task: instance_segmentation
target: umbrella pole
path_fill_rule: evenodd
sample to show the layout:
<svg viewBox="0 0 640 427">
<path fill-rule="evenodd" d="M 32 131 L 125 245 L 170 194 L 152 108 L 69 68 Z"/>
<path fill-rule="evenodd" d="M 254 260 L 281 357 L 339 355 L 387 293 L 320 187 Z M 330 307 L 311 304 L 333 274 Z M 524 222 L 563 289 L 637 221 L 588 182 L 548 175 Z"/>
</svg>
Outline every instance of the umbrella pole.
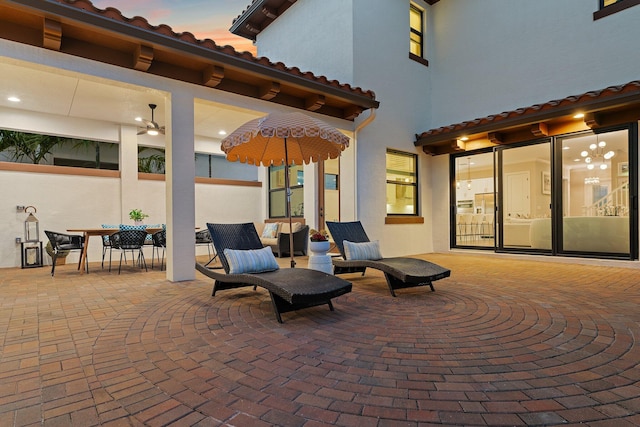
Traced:
<svg viewBox="0 0 640 427">
<path fill-rule="evenodd" d="M 291 268 L 295 268 L 296 263 L 294 257 L 294 248 L 293 244 L 294 240 L 293 235 L 292 219 L 291 204 L 291 192 L 289 174 L 289 163 L 288 158 L 287 139 L 285 136 L 284 140 L 285 164 L 285 181 L 287 204 L 287 210 L 289 222 L 289 249 L 291 260 Z"/>
</svg>

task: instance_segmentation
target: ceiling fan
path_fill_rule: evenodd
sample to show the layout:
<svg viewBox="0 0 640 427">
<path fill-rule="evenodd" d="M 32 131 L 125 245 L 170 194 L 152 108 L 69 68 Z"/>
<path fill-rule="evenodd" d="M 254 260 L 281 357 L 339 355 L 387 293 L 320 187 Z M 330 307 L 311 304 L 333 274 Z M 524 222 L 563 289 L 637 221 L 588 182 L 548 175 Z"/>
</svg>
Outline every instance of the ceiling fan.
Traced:
<svg viewBox="0 0 640 427">
<path fill-rule="evenodd" d="M 165 134 L 165 127 L 163 126 L 161 127 L 154 119 L 154 111 L 157 106 L 156 104 L 148 104 L 151 111 L 151 120 L 141 119 L 141 121 L 147 126 L 138 131 L 137 135 L 146 134 L 154 136 L 160 134 Z"/>
</svg>

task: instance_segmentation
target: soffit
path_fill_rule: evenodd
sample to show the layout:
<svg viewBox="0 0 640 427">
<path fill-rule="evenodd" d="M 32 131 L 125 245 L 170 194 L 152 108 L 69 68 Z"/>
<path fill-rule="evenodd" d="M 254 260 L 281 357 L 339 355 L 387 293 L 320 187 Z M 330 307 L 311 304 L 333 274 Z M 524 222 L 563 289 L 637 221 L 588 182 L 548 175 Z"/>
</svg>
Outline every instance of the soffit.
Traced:
<svg viewBox="0 0 640 427">
<path fill-rule="evenodd" d="M 0 37 L 14 41 L 59 51 L 65 53 L 190 83 L 201 85 L 343 119 L 354 120 L 363 110 L 379 107 L 374 93 L 300 70 L 295 67 L 290 68 L 281 63 L 272 63 L 266 58 L 257 58 L 247 52 L 239 53 L 229 46 L 217 46 L 213 40 L 198 40 L 190 33 L 176 33 L 167 25 L 152 26 L 142 17 L 126 18 L 115 8 L 98 9 L 88 0 L 24 0 L 0 2 Z"/>
<path fill-rule="evenodd" d="M 255 41 L 258 34 L 266 28 L 298 0 L 253 0 L 251 4 L 234 20 L 232 25 L 229 31 L 237 35 Z M 432 5 L 440 0 L 425 0 L 427 4 Z"/>
<path fill-rule="evenodd" d="M 421 147 L 425 153 L 432 155 L 445 154 L 496 145 L 517 143 L 537 138 L 590 129 L 594 130 L 600 128 L 640 120 L 640 81 L 633 81 L 625 84 L 609 87 L 535 105 L 429 130 L 416 135 L 415 146 Z M 573 117 L 578 113 L 585 114 L 579 120 Z M 469 139 L 462 142 L 462 138 Z"/>
</svg>

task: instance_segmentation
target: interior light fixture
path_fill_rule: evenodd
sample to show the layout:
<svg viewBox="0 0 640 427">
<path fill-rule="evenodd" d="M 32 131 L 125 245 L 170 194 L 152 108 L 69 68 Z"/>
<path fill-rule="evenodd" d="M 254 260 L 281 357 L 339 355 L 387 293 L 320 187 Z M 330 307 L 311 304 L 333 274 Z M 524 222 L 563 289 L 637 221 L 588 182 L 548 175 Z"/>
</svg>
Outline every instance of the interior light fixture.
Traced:
<svg viewBox="0 0 640 427">
<path fill-rule="evenodd" d="M 460 159 L 456 158 L 456 166 L 455 173 L 456 185 L 456 189 L 458 190 L 460 189 L 459 170 L 459 160 Z"/>
<path fill-rule="evenodd" d="M 470 168 L 471 162 L 469 157 L 467 160 L 467 166 L 468 172 L 467 189 L 470 190 L 472 186 L 470 176 Z"/>
<path fill-rule="evenodd" d="M 593 170 L 595 167 L 595 161 L 600 160 L 599 168 L 602 170 L 609 168 L 605 161 L 609 160 L 615 156 L 615 152 L 611 150 L 605 152 L 605 148 L 607 144 L 605 141 L 598 141 L 598 137 L 596 134 L 596 139 L 597 143 L 592 143 L 589 147 L 589 151 L 583 150 L 580 154 L 584 160 L 587 165 L 587 170 Z"/>
<path fill-rule="evenodd" d="M 584 117 L 584 113 L 578 113 L 573 116 L 574 119 L 580 119 Z"/>
<path fill-rule="evenodd" d="M 217 133 L 222 136 L 227 135 L 227 132 L 225 130 L 221 130 Z"/>
<path fill-rule="evenodd" d="M 142 122 L 143 118 L 142 120 L 142 117 L 135 117 L 135 118 L 134 120 L 138 122 Z"/>
<path fill-rule="evenodd" d="M 148 129 L 146 132 L 148 135 L 155 136 L 159 134 L 159 132 L 157 130 L 153 129 Z"/>
<path fill-rule="evenodd" d="M 463 136 L 459 139 L 462 141 L 467 141 L 469 138 L 467 136 Z"/>
<path fill-rule="evenodd" d="M 9 96 L 7 99 L 8 101 L 13 102 L 21 102 L 21 99 L 15 96 Z"/>
</svg>

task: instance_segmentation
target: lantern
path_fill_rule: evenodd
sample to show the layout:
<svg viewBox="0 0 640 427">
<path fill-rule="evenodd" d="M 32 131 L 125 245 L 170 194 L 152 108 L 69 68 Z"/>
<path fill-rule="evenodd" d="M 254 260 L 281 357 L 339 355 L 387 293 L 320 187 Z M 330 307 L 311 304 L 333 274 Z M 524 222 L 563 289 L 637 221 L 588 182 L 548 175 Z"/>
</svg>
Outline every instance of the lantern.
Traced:
<svg viewBox="0 0 640 427">
<path fill-rule="evenodd" d="M 36 209 L 34 206 L 27 206 L 24 212 L 29 214 L 26 219 L 24 224 L 25 228 L 25 242 L 39 242 L 39 222 L 37 218 L 32 214 L 38 211 Z M 29 213 L 29 209 L 33 209 L 33 211 Z"/>
</svg>

